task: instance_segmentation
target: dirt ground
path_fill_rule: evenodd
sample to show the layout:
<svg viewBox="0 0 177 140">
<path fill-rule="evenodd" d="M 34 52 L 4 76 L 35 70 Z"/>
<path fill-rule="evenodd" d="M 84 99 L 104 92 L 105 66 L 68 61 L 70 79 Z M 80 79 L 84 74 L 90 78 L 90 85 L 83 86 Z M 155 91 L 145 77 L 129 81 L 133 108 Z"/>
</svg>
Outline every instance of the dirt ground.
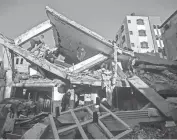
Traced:
<svg viewBox="0 0 177 140">
<path fill-rule="evenodd" d="M 149 124 L 151 125 L 144 124 L 135 126 L 132 132 L 124 137 L 123 139 L 177 139 L 177 129 L 176 125 L 175 127 L 166 128 L 164 125 L 164 123 L 158 124 Z"/>
</svg>

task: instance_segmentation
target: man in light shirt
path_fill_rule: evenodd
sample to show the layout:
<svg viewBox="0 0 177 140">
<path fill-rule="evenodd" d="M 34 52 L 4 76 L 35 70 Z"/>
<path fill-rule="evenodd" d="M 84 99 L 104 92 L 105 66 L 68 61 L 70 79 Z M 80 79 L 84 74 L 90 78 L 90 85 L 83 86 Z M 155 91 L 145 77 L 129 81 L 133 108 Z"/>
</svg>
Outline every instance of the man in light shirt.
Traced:
<svg viewBox="0 0 177 140">
<path fill-rule="evenodd" d="M 44 41 L 44 35 L 40 35 L 40 36 L 35 37 L 30 40 L 31 47 L 26 50 L 33 52 L 39 48 L 40 46 L 41 48 L 41 45 L 45 44 Z"/>
</svg>

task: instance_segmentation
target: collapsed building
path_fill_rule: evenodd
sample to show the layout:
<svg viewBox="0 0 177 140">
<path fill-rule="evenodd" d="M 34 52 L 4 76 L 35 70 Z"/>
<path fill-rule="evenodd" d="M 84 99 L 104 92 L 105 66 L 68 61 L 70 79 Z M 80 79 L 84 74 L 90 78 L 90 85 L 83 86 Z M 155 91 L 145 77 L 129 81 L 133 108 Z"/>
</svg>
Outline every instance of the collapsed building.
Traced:
<svg viewBox="0 0 177 140">
<path fill-rule="evenodd" d="M 122 138 L 132 132 L 135 125 L 142 123 L 147 123 L 164 122 L 168 120 L 172 120 L 176 122 L 177 118 L 176 101 L 174 101 L 176 96 L 176 75 L 175 71 L 177 67 L 177 63 L 173 61 L 169 61 L 150 54 L 139 54 L 120 48 L 113 42 L 108 41 L 101 36 L 58 13 L 52 9 L 46 6 L 46 12 L 49 20 L 35 27 L 13 40 L 10 39 L 1 34 L 0 39 L 0 44 L 9 50 L 11 54 L 12 72 L 12 83 L 9 87 L 11 88 L 10 93 L 4 92 L 9 99 L 5 99 L 1 104 L 1 110 L 3 110 L 2 119 L 2 138 L 57 138 L 73 138 L 93 138 L 97 139 L 104 138 Z M 37 55 L 33 52 L 23 47 L 24 44 L 48 30 L 53 30 L 53 34 L 55 42 L 55 53 L 58 53 L 57 57 L 54 56 L 48 57 L 50 53 L 46 55 L 44 53 L 36 53 L 41 55 Z M 17 56 L 25 59 L 29 64 L 27 72 L 20 72 L 15 70 L 14 61 Z M 62 98 L 69 88 L 71 92 L 70 105 L 70 110 L 61 113 L 61 106 Z M 124 68 L 128 65 L 133 65 L 133 70 L 131 75 L 129 69 Z M 10 108 L 12 114 L 17 114 L 12 117 L 8 116 L 8 109 Z M 130 59 L 135 60 L 135 64 L 128 63 Z M 78 105 L 83 107 L 76 107 L 76 101 L 79 101 Z M 48 130 L 47 137 L 43 134 Z M 45 46 L 47 49 L 47 44 L 43 44 L 41 48 Z M 50 47 L 48 50 L 52 50 Z M 30 134 L 34 134 L 32 137 Z"/>
</svg>

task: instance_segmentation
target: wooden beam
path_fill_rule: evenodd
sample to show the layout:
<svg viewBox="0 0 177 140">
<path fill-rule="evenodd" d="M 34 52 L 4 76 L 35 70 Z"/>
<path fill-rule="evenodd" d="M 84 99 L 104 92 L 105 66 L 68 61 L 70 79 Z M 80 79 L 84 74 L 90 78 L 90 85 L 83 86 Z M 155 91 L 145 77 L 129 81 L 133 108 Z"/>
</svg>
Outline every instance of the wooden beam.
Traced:
<svg viewBox="0 0 177 140">
<path fill-rule="evenodd" d="M 31 39 L 32 38 L 39 35 L 40 34 L 41 34 L 51 29 L 52 27 L 51 23 L 50 25 L 50 20 L 48 20 L 34 27 L 30 30 L 29 30 L 25 33 L 14 39 L 15 44 L 20 46 L 21 45 L 25 43 Z"/>
<path fill-rule="evenodd" d="M 133 77 L 128 79 L 129 82 L 142 94 L 158 109 L 159 109 L 160 112 L 167 117 L 171 117 L 170 110 L 170 104 L 162 97 L 145 83 L 137 76 L 133 76 Z"/>
<path fill-rule="evenodd" d="M 90 68 L 106 60 L 107 58 L 108 60 L 108 57 L 102 54 L 98 54 L 90 58 L 88 58 L 88 59 L 81 62 L 75 65 L 70 67 L 69 70 L 71 72 L 73 72 L 78 73 Z"/>
<path fill-rule="evenodd" d="M 75 121 L 78 128 L 83 139 L 88 139 L 88 138 L 81 125 L 78 119 L 77 118 L 77 117 L 74 112 L 73 110 L 69 110 L 71 111 L 71 115 L 72 115 Z"/>
<path fill-rule="evenodd" d="M 49 115 L 50 123 L 52 128 L 53 134 L 55 139 L 59 139 L 59 137 L 57 129 L 52 115 Z"/>
<path fill-rule="evenodd" d="M 7 139 L 21 139 L 22 136 L 20 135 L 9 133 L 7 133 L 5 134 Z"/>
<path fill-rule="evenodd" d="M 80 107 L 73 109 L 73 111 L 77 111 L 82 109 L 86 109 L 84 108 L 92 106 L 95 104 L 90 104 L 82 107 Z M 70 110 L 66 110 L 68 111 L 61 112 L 60 115 L 67 114 L 65 113 L 70 113 Z"/>
<path fill-rule="evenodd" d="M 121 119 L 108 109 L 102 104 L 100 104 L 100 107 L 104 109 L 106 111 L 111 114 L 112 117 L 123 124 L 126 128 L 130 129 L 130 126 L 127 124 Z"/>
<path fill-rule="evenodd" d="M 142 108 L 139 110 L 144 110 L 148 108 L 151 104 L 152 103 L 149 103 L 147 104 Z"/>
<path fill-rule="evenodd" d="M 99 118 L 98 123 L 101 128 L 102 128 L 105 133 L 109 138 L 113 138 L 113 135 L 101 121 Z M 86 107 L 86 108 L 91 115 L 93 115 L 93 111 L 88 107 Z"/>
<path fill-rule="evenodd" d="M 70 126 L 69 126 L 65 128 L 60 129 L 59 128 L 58 133 L 62 133 L 69 130 L 76 128 L 77 128 L 77 124 L 74 125 Z M 81 126 L 88 124 L 92 122 L 92 120 L 89 120 L 81 123 L 80 122 Z"/>
<path fill-rule="evenodd" d="M 58 130 L 58 133 L 61 133 L 72 129 L 77 128 L 77 125 L 76 124 L 71 126 Z M 81 126 L 88 124 L 93 122 L 93 119 L 90 119 L 90 120 L 80 123 Z M 99 119 L 106 118 L 104 117 L 110 116 L 110 113 L 106 113 L 108 114 L 105 114 L 99 117 Z"/>
<path fill-rule="evenodd" d="M 133 124 L 136 124 L 140 122 L 156 122 L 163 121 L 166 119 L 162 116 L 156 117 L 149 117 L 148 114 L 148 110 L 136 110 L 134 111 L 118 111 L 114 113 L 117 116 L 123 120 L 125 120 L 126 121 L 130 119 L 131 121 L 127 121 L 129 122 L 128 124 L 132 124 L 132 122 L 133 121 L 137 121 L 135 123 L 133 122 Z M 58 130 L 58 133 L 61 133 L 72 129 L 77 128 L 77 125 L 76 124 L 71 126 Z M 99 118 L 99 120 L 104 118 L 110 116 L 110 113 L 105 112 L 105 114 L 101 115 Z M 91 120 L 88 120 L 84 122 L 81 123 L 82 126 L 93 122 L 93 119 L 89 119 Z"/>
<path fill-rule="evenodd" d="M 133 131 L 132 129 L 129 129 L 119 134 L 112 139 L 119 139 Z"/>
<path fill-rule="evenodd" d="M 36 56 L 25 49 L 20 47 L 20 46 L 15 45 L 14 42 L 13 42 L 6 37 L 1 34 L 0 35 L 0 44 L 1 44 L 14 52 L 21 56 L 27 60 L 31 63 L 33 63 L 42 68 L 62 78 L 66 78 L 67 75 L 64 69 L 62 69 L 49 62 L 45 59 L 44 58 L 40 58 L 36 57 Z"/>
</svg>

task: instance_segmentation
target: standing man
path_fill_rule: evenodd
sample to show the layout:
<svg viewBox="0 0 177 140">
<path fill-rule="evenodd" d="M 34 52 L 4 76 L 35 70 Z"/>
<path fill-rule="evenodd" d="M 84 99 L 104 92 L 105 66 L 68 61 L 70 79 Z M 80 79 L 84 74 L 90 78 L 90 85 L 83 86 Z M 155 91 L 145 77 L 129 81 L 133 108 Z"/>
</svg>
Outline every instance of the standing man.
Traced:
<svg viewBox="0 0 177 140">
<path fill-rule="evenodd" d="M 48 50 L 50 49 L 46 50 L 45 55 L 45 59 L 52 63 L 54 63 L 54 61 L 58 58 L 54 55 L 54 51 L 56 50 Z M 54 49 L 56 49 L 55 47 Z"/>
<path fill-rule="evenodd" d="M 68 110 L 68 109 L 70 105 L 70 101 L 71 93 L 69 89 L 64 95 L 62 99 L 61 107 L 62 106 L 61 112 Z"/>
<path fill-rule="evenodd" d="M 130 73 L 135 73 L 135 68 L 134 67 L 136 63 L 136 61 L 139 59 L 135 57 L 131 57 L 133 58 L 130 58 L 129 63 L 129 69 Z"/>
<path fill-rule="evenodd" d="M 81 47 L 82 48 L 78 47 L 77 50 L 77 57 L 79 61 L 83 61 L 86 54 L 86 53 L 85 49 Z"/>
</svg>

